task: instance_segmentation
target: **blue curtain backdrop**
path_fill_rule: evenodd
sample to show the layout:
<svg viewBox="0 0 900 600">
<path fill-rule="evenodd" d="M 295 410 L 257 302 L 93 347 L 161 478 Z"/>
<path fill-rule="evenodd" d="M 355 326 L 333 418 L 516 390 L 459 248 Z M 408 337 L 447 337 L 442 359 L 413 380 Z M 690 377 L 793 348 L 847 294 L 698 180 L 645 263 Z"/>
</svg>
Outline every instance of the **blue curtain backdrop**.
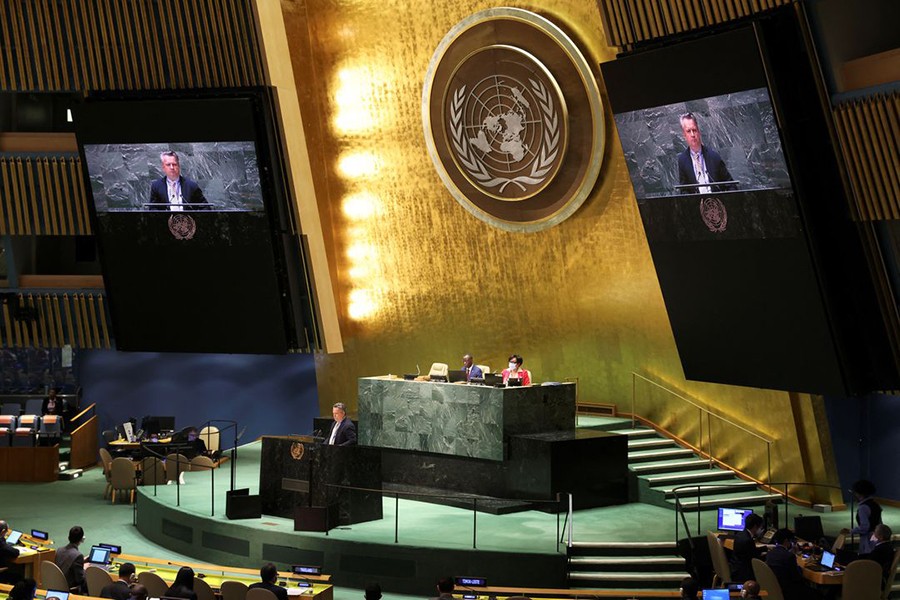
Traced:
<svg viewBox="0 0 900 600">
<path fill-rule="evenodd" d="M 82 407 L 96 402 L 101 430 L 112 428 L 131 417 L 139 419 L 146 415 L 175 416 L 177 429 L 190 425 L 200 426 L 209 419 L 238 420 L 238 430 L 246 426 L 246 431 L 240 443 L 246 443 L 266 434 L 311 433 L 313 418 L 319 415 L 314 362 L 312 355 L 246 355 L 139 353 L 82 350 L 76 357 L 76 368 L 83 391 Z M 223 447 L 230 447 L 231 433 L 222 439 Z"/>
</svg>

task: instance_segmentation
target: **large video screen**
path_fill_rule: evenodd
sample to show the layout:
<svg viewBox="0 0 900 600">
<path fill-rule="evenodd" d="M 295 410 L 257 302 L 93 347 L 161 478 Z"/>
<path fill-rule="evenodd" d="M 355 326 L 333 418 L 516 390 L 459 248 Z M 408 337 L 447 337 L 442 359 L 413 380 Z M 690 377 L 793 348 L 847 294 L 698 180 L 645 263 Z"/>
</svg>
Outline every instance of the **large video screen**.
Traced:
<svg viewBox="0 0 900 600">
<path fill-rule="evenodd" d="M 270 121 L 267 98 L 261 91 L 209 91 L 153 97 L 119 96 L 90 97 L 74 112 L 77 136 L 90 183 L 92 213 L 118 350 L 147 351 L 242 353 L 284 353 L 293 345 L 291 334 L 295 325 L 284 255 L 283 186 L 276 177 L 267 128 Z"/>
<path fill-rule="evenodd" d="M 757 33 L 751 25 L 631 55 L 601 65 L 624 154 L 685 375 L 688 379 L 798 391 L 843 391 L 842 369 L 810 247 L 782 130 Z"/>
</svg>

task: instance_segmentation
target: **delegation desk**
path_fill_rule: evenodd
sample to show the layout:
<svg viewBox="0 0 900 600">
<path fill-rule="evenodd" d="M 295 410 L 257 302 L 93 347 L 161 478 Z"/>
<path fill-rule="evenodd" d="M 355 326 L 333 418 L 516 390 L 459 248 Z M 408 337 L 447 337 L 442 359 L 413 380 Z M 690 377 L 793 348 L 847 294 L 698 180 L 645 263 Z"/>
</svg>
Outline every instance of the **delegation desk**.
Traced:
<svg viewBox="0 0 900 600">
<path fill-rule="evenodd" d="M 844 570 L 836 571 L 819 571 L 808 568 L 815 564 L 815 560 L 803 558 L 799 553 L 797 556 L 797 563 L 801 570 L 803 578 L 807 581 L 818 586 L 839 586 L 843 584 L 843 580 Z M 729 551 L 733 550 L 733 538 L 727 537 L 722 542 L 723 547 Z M 757 547 L 764 549 L 767 545 L 758 543 Z"/>
<path fill-rule="evenodd" d="M 55 561 L 56 549 L 39 546 L 37 550 L 30 547 L 18 547 L 19 555 L 12 563 L 24 566 L 24 576 L 27 578 L 34 578 L 40 586 L 41 571 L 40 564 L 45 561 Z"/>
</svg>

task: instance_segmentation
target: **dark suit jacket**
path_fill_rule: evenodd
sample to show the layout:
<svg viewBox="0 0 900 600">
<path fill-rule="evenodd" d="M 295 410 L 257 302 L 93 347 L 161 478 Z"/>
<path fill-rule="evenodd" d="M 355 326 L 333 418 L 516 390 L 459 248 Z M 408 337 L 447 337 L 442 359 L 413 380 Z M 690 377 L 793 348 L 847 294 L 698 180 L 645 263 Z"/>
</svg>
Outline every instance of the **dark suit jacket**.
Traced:
<svg viewBox="0 0 900 600">
<path fill-rule="evenodd" d="M 180 181 L 183 203 L 190 203 L 207 204 L 207 200 L 204 196 L 202 191 L 197 183 L 181 175 Z M 154 181 L 151 185 L 150 203 L 169 203 L 168 190 L 165 176 Z M 152 206 L 150 210 L 158 210 L 165 211 L 170 209 L 167 207 L 159 206 Z M 210 208 L 208 206 L 200 207 L 189 207 L 194 210 Z"/>
<path fill-rule="evenodd" d="M 106 598 L 114 600 L 127 600 L 131 596 L 129 584 L 119 579 L 112 583 L 108 584 L 101 589 L 100 596 L 102 598 Z"/>
<path fill-rule="evenodd" d="M 258 582 L 249 586 L 249 589 L 259 588 L 267 590 L 271 592 L 276 596 L 277 600 L 287 600 L 288 597 L 286 588 L 266 582 Z"/>
<path fill-rule="evenodd" d="M 756 543 L 749 531 L 746 529 L 735 534 L 733 544 L 733 549 L 730 561 L 731 579 L 735 582 L 743 582 L 749 580 L 754 579 L 754 575 L 752 567 L 752 559 L 761 557 L 761 551 L 757 548 Z"/>
<path fill-rule="evenodd" d="M 890 541 L 878 543 L 872 551 L 868 553 L 860 554 L 858 559 L 872 560 L 880 564 L 883 570 L 882 579 L 882 590 L 894 557 L 894 550 Z"/>
<path fill-rule="evenodd" d="M 165 594 L 166 597 L 183 598 L 187 600 L 197 600 L 197 596 L 196 592 L 182 585 L 172 585 L 168 589 Z"/>
<path fill-rule="evenodd" d="M 791 551 L 786 549 L 782 546 L 777 545 L 767 553 L 766 563 L 773 571 L 782 589 L 783 594 L 786 599 L 789 598 L 802 597 L 806 591 L 800 568 L 798 565 L 796 557 Z"/>
<path fill-rule="evenodd" d="M 467 376 L 467 381 L 473 378 L 483 378 L 483 373 L 481 369 L 477 366 L 473 365 L 470 369 Z"/>
<path fill-rule="evenodd" d="M 57 551 L 55 562 L 65 576 L 71 589 L 77 588 L 81 591 L 86 591 L 84 572 L 84 557 L 81 553 L 76 545 L 71 543 Z"/>
<path fill-rule="evenodd" d="M 720 155 L 714 150 L 702 144 L 701 153 L 704 158 L 712 192 L 734 189 L 734 185 L 720 186 L 711 185 L 713 181 L 729 181 L 733 179 Z M 678 155 L 679 184 L 698 184 L 689 148 L 687 148 Z M 685 188 L 680 190 L 680 193 L 699 193 L 698 188 Z"/>
<path fill-rule="evenodd" d="M 0 540 L 0 567 L 5 567 L 11 565 L 15 559 L 19 556 L 19 550 L 14 546 L 4 540 Z"/>
<path fill-rule="evenodd" d="M 343 446 L 356 445 L 357 441 L 357 434 L 355 426 L 349 417 L 345 417 L 340 423 L 334 422 L 333 423 L 326 438 L 326 442 L 331 439 L 331 435 L 335 427 L 339 428 L 334 441 L 334 445 L 339 446 Z"/>
</svg>

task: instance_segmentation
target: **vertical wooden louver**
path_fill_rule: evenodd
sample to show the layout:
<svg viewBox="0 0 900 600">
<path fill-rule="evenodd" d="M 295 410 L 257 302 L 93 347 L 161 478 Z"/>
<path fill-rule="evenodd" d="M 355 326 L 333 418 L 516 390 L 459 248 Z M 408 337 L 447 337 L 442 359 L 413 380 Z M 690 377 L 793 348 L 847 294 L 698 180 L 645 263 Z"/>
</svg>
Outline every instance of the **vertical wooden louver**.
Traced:
<svg viewBox="0 0 900 600">
<path fill-rule="evenodd" d="M 108 318 L 104 297 L 100 294 L 68 293 L 29 294 L 7 294 L 2 305 L 2 320 L 0 324 L 0 343 L 4 347 L 30 347 L 53 348 L 68 345 L 81 348 L 109 349 L 111 345 L 107 324 Z"/>
<path fill-rule="evenodd" d="M 796 0 L 597 0 L 599 6 L 608 44 L 623 48 L 628 48 L 638 43 L 743 18 L 767 10 L 792 3 Z"/>
<path fill-rule="evenodd" d="M 835 121 L 844 160 L 853 190 L 859 216 L 862 220 L 871 221 L 900 219 L 900 93 L 895 92 L 889 95 L 876 95 L 844 103 L 835 108 Z"/>
<path fill-rule="evenodd" d="M 264 84 L 266 79 L 258 49 L 258 33 L 250 0 L 3 0 L 0 4 L 0 88 L 9 91 L 133 90 L 252 86 Z"/>
<path fill-rule="evenodd" d="M 71 156 L 65 157 L 0 157 L 0 235 L 91 235 L 91 229 L 88 213 L 86 189 L 80 158 Z"/>
</svg>

